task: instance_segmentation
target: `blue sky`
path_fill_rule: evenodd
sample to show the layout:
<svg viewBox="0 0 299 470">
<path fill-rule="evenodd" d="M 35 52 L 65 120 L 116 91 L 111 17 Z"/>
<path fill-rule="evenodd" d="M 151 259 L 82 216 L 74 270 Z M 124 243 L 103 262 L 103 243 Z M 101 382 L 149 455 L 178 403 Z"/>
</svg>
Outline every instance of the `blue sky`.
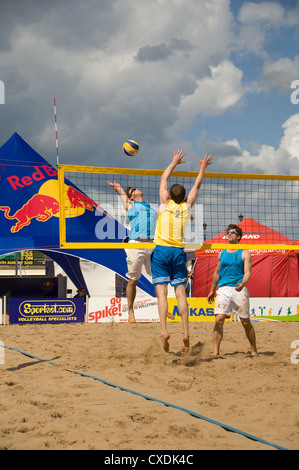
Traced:
<svg viewBox="0 0 299 470">
<path fill-rule="evenodd" d="M 285 92 L 283 93 L 279 90 L 271 88 L 263 93 L 254 93 L 246 99 L 246 105 L 242 111 L 242 119 L 234 118 L 231 115 L 228 119 L 228 129 L 226 130 L 224 119 L 222 119 L 221 126 L 224 131 L 224 136 L 229 139 L 233 131 L 240 141 L 254 141 L 264 144 L 278 146 L 282 135 L 281 124 L 290 116 L 295 112 L 299 111 L 295 108 L 290 99 L 285 99 L 292 93 L 287 89 L 293 79 L 299 76 L 299 68 L 297 67 L 298 74 L 286 78 Z M 244 80 L 248 83 L 255 80 L 259 81 L 265 61 L 278 61 L 283 58 L 287 58 L 292 62 L 298 53 L 299 39 L 299 32 L 298 23 L 290 26 L 286 25 L 279 21 L 279 24 L 271 27 L 270 19 L 264 42 L 264 51 L 260 50 L 260 55 L 251 53 L 245 55 L 232 52 L 231 56 L 233 61 L 237 67 L 242 69 L 244 74 Z M 271 3 L 276 4 L 284 9 L 285 15 L 289 12 L 294 11 L 296 5 L 296 1 L 292 0 L 277 2 L 262 2 L 256 1 L 251 3 L 256 5 L 256 9 L 269 7 L 271 13 Z M 238 18 L 243 3 L 243 9 L 248 2 L 241 2 L 235 0 L 231 2 L 231 7 L 235 17 Z M 257 125 L 258 122 L 263 123 L 263 125 Z"/>
<path fill-rule="evenodd" d="M 37 151 L 52 164 L 56 163 L 53 101 L 56 96 L 58 127 L 59 153 L 61 163 L 119 167 L 164 169 L 172 157 L 173 149 L 182 146 L 186 152 L 186 163 L 180 169 L 193 170 L 198 167 L 198 156 L 210 152 L 214 154 L 213 171 L 282 174 L 299 174 L 299 106 L 291 103 L 291 82 L 299 79 L 299 2 L 295 0 L 275 1 L 200 0 L 98 0 L 26 1 L 12 0 L 1 7 L 0 30 L 0 79 L 5 83 L 5 104 L 0 104 L 0 141 L 1 145 L 16 131 Z M 140 146 L 140 153 L 134 158 L 126 157 L 122 151 L 122 143 L 127 139 L 136 139 Z"/>
</svg>

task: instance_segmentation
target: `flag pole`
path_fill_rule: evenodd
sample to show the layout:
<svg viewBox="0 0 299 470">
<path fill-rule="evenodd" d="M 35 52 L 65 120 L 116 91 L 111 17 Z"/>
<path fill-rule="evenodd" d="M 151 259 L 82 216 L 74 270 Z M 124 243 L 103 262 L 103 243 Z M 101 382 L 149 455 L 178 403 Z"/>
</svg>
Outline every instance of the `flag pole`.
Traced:
<svg viewBox="0 0 299 470">
<path fill-rule="evenodd" d="M 54 96 L 54 112 L 55 126 L 56 142 L 56 151 L 57 161 L 57 165 L 59 165 L 59 160 L 58 143 L 58 136 L 57 121 L 56 104 L 56 100 Z"/>
</svg>

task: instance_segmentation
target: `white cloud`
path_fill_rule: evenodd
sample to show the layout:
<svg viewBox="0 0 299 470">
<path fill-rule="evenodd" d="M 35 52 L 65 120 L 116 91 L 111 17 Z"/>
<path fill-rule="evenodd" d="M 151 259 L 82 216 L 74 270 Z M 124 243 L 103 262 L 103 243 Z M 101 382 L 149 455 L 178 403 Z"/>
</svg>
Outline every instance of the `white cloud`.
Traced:
<svg viewBox="0 0 299 470">
<path fill-rule="evenodd" d="M 134 138 L 141 141 L 143 150 L 156 156 L 174 140 L 174 135 L 168 131 L 177 119 L 181 99 L 194 93 L 198 83 L 209 73 L 209 66 L 212 66 L 213 81 L 217 84 L 227 67 L 220 64 L 227 58 L 232 35 L 232 14 L 229 7 L 229 0 L 191 0 L 186 4 L 185 0 L 172 0 L 170 9 L 168 0 L 141 0 L 136 4 L 129 0 L 110 0 L 104 3 L 91 0 L 85 3 L 73 2 L 59 3 L 53 7 L 49 6 L 32 18 L 28 15 L 16 17 L 10 44 L 10 50 L 0 52 L 0 61 L 5 63 L 5 74 L 4 81 L 7 86 L 7 99 L 6 112 L 11 116 L 4 124 L 12 126 L 10 134 L 16 130 L 34 145 L 41 144 L 40 152 L 47 158 L 50 152 L 45 150 L 45 143 L 50 144 L 53 138 L 53 97 L 57 100 L 60 152 L 65 162 L 80 163 L 85 151 L 90 164 L 117 165 L 121 157 L 120 151 L 123 139 Z M 239 90 L 237 86 L 234 96 L 232 88 L 225 98 L 218 99 L 214 112 L 232 106 L 238 100 Z"/>
<path fill-rule="evenodd" d="M 227 111 L 241 111 L 255 85 L 235 63 L 231 54 L 236 48 L 245 54 L 250 50 L 263 55 L 267 31 L 291 23 L 291 18 L 278 2 L 242 2 L 237 23 L 228 0 L 141 0 L 137 3 L 130 0 L 87 0 L 83 2 L 72 0 L 46 2 L 42 0 L 36 9 L 33 0 L 27 0 L 33 12 L 16 0 L 12 0 L 3 8 L 0 20 L 0 37 L 6 37 L 0 45 L 1 80 L 5 83 L 6 103 L 0 114 L 1 139 L 2 143 L 16 130 L 46 158 L 52 161 L 56 157 L 53 109 L 53 97 L 57 99 L 58 135 L 62 163 L 87 163 L 91 165 L 116 166 L 137 165 L 144 168 L 163 168 L 174 147 L 181 145 L 192 155 L 200 139 L 201 144 L 208 139 L 204 128 L 190 141 L 185 136 L 198 116 L 213 118 L 224 116 Z M 269 58 L 262 75 L 264 82 L 277 89 L 283 89 L 283 65 L 287 66 L 288 74 L 298 67 L 298 55 L 293 61 L 289 59 L 285 62 Z M 137 162 L 132 159 L 124 162 L 121 147 L 126 138 L 136 139 L 141 146 Z M 232 134 L 225 148 L 226 162 L 231 152 L 236 159 L 243 151 Z M 243 161 L 234 160 L 234 164 L 243 165 Z"/>
<path fill-rule="evenodd" d="M 282 23 L 286 21 L 286 14 L 284 9 L 282 5 L 277 2 L 273 1 L 265 1 L 260 3 L 250 2 L 244 2 L 239 11 L 239 21 L 244 24 L 253 24 L 255 25 L 261 23 L 265 26 L 265 25 L 274 26 L 281 26 Z"/>
<path fill-rule="evenodd" d="M 290 156 L 297 160 L 297 164 L 299 167 L 299 114 L 294 114 L 296 115 L 291 116 L 288 120 L 283 123 L 282 127 L 284 130 L 284 134 L 280 142 L 280 147 L 288 152 Z"/>
<path fill-rule="evenodd" d="M 264 1 L 259 3 L 253 2 L 243 2 L 239 10 L 238 20 L 239 24 L 239 31 L 237 39 L 237 49 L 250 52 L 262 57 L 267 58 L 266 45 L 270 40 L 279 30 L 297 25 L 299 20 L 299 8 L 295 5 L 290 9 L 284 8 L 284 2 L 272 1 Z"/>
<path fill-rule="evenodd" d="M 205 77 L 197 82 L 197 87 L 193 94 L 182 98 L 180 106 L 178 111 L 180 116 L 180 123 L 185 126 L 190 124 L 198 114 L 209 116 L 217 116 L 234 107 L 239 104 L 245 94 L 245 90 L 242 85 L 242 79 L 243 73 L 231 61 L 224 61 L 218 65 L 210 67 L 210 76 Z"/>
<path fill-rule="evenodd" d="M 241 144 L 235 139 L 222 142 L 210 142 L 206 144 L 205 151 L 209 151 L 215 154 L 215 163 L 217 167 L 215 171 L 268 174 L 299 174 L 299 114 L 295 114 L 285 121 L 282 125 L 284 132 L 278 148 L 269 145 L 252 143 L 251 151 L 243 148 Z"/>
<path fill-rule="evenodd" d="M 299 55 L 295 55 L 294 60 L 292 60 L 286 57 L 273 61 L 266 61 L 263 67 L 261 78 L 261 82 L 263 86 L 277 90 L 282 93 L 286 93 L 290 95 L 292 90 L 290 88 L 291 84 L 294 80 L 299 79 Z"/>
</svg>

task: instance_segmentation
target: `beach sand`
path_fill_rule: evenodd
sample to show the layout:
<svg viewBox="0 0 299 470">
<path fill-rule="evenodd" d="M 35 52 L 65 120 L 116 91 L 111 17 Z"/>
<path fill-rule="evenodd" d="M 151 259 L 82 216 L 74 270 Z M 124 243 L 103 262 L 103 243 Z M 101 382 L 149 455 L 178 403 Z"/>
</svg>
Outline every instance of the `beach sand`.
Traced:
<svg viewBox="0 0 299 470">
<path fill-rule="evenodd" d="M 29 357 L 13 349 L 4 349 L 4 364 L 0 364 L 0 449 L 67 450 L 184 450 L 219 449 L 274 450 L 275 446 L 264 444 L 261 440 L 289 449 L 299 449 L 299 364 L 293 364 L 291 343 L 299 338 L 299 323 L 255 322 L 259 355 L 254 358 L 249 355 L 249 345 L 240 322 L 226 322 L 220 358 L 211 356 L 213 322 L 190 322 L 191 350 L 186 357 L 181 356 L 182 332 L 181 323 L 169 323 L 170 350 L 167 354 L 161 348 L 159 323 L 139 323 L 132 325 L 125 323 L 34 325 L 12 325 L 0 326 L 0 340 L 7 347 L 17 349 L 36 357 Z M 229 432 L 217 423 L 234 428 L 242 432 Z M 257 440 L 248 439 L 243 432 L 256 436 Z M 77 371 L 92 377 L 77 375 L 72 371 Z M 218 423 L 208 422 L 201 417 L 212 419 Z M 198 415 L 192 416 L 188 410 Z M 91 377 L 108 382 L 104 383 Z"/>
</svg>

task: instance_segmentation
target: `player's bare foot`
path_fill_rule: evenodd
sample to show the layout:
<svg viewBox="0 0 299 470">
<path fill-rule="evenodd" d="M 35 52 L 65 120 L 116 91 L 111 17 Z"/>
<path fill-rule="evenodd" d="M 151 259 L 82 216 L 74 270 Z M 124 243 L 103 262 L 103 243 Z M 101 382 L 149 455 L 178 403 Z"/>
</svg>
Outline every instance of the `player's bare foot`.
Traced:
<svg viewBox="0 0 299 470">
<path fill-rule="evenodd" d="M 173 314 L 169 312 L 167 312 L 167 318 L 172 319 L 170 320 L 175 320 L 175 318 Z"/>
<path fill-rule="evenodd" d="M 169 352 L 169 341 L 170 335 L 167 333 L 163 335 L 161 335 L 162 341 L 162 346 L 165 352 Z"/>
<path fill-rule="evenodd" d="M 134 312 L 129 312 L 128 322 L 131 324 L 137 323 L 136 322 L 136 318 L 135 320 Z"/>
<path fill-rule="evenodd" d="M 181 354 L 186 355 L 189 351 L 190 347 L 189 338 L 187 339 L 183 339 L 183 344 L 181 348 Z"/>
</svg>

